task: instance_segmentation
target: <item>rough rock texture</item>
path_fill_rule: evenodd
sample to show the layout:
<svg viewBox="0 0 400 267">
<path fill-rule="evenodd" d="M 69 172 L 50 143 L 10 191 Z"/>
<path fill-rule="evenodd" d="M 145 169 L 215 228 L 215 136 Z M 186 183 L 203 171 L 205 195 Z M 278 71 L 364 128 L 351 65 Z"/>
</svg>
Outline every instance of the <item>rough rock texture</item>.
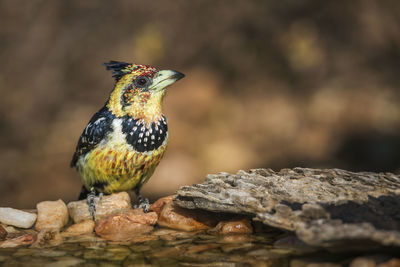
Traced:
<svg viewBox="0 0 400 267">
<path fill-rule="evenodd" d="M 87 234 L 93 233 L 95 225 L 94 221 L 92 220 L 86 220 L 79 223 L 74 224 L 68 227 L 65 231 L 61 233 L 61 235 L 66 237 L 78 235 Z"/>
<path fill-rule="evenodd" d="M 63 243 L 63 239 L 58 229 L 52 228 L 45 228 L 39 232 L 35 241 L 32 245 L 33 248 L 37 248 L 54 247 L 59 245 Z"/>
<path fill-rule="evenodd" d="M 115 241 L 126 241 L 130 240 L 138 235 L 143 234 L 149 232 L 153 229 L 153 225 L 157 224 L 157 214 L 153 212 L 144 213 L 142 209 L 134 209 L 118 214 L 110 215 L 99 220 L 95 228 L 96 234 L 105 239 Z"/>
<path fill-rule="evenodd" d="M 32 244 L 35 240 L 35 235 L 33 234 L 22 234 L 24 235 L 20 235 L 14 238 L 9 239 L 0 242 L 0 248 L 10 248 L 17 247 L 23 245 L 27 245 Z"/>
<path fill-rule="evenodd" d="M 37 216 L 36 214 L 31 213 L 11 208 L 1 207 L 0 208 L 0 222 L 9 225 L 15 226 L 21 228 L 29 228 L 35 223 Z"/>
<path fill-rule="evenodd" d="M 95 215 L 96 221 L 104 217 L 117 212 L 121 212 L 126 210 L 131 209 L 131 201 L 128 193 L 126 192 L 114 193 L 116 194 L 102 196 L 102 197 L 98 202 L 96 206 L 96 211 Z M 68 203 L 67 207 L 70 215 L 75 224 L 86 220 L 93 220 L 90 214 L 88 205 L 86 200 L 81 200 Z"/>
<path fill-rule="evenodd" d="M 171 195 L 173 196 L 169 196 L 163 197 L 154 202 L 150 207 L 149 210 L 152 211 L 156 212 L 159 215 L 166 204 L 172 202 L 175 197 L 175 195 Z"/>
<path fill-rule="evenodd" d="M 40 231 L 44 229 L 54 229 L 59 230 L 67 224 L 69 219 L 67 205 L 66 207 L 65 203 L 60 199 L 56 201 L 44 201 L 37 204 L 37 212 L 38 210 L 37 221 L 35 227 L 36 230 Z"/>
<path fill-rule="evenodd" d="M 182 209 L 181 207 L 175 205 L 172 201 L 172 199 L 165 202 L 159 214 L 158 220 L 158 224 L 161 226 L 186 231 L 191 231 L 208 229 L 214 227 L 218 223 L 214 215 L 201 211 L 194 211 L 186 209 Z"/>
<path fill-rule="evenodd" d="M 179 206 L 192 209 L 198 208 L 216 212 L 226 212 L 251 215 L 265 224 L 285 230 L 295 231 L 301 240 L 311 245 L 326 246 L 337 245 L 347 240 L 367 240 L 381 245 L 400 246 L 400 176 L 389 173 L 377 173 L 363 172 L 357 173 L 336 169 L 329 169 L 323 170 L 317 169 L 295 168 L 286 169 L 276 172 L 270 169 L 255 169 L 248 172 L 240 171 L 236 174 L 223 173 L 214 175 L 208 175 L 204 183 L 191 186 L 185 186 L 178 190 L 175 202 Z"/>
</svg>

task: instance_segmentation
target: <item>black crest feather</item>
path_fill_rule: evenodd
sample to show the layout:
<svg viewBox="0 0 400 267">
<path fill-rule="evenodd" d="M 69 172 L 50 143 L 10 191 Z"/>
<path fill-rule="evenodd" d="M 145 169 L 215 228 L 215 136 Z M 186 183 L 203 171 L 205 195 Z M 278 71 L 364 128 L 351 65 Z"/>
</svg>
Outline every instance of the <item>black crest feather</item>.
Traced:
<svg viewBox="0 0 400 267">
<path fill-rule="evenodd" d="M 116 81 L 119 81 L 121 77 L 125 75 L 128 72 L 124 72 L 123 70 L 130 65 L 132 65 L 132 63 L 121 62 L 117 61 L 110 61 L 102 65 L 106 66 L 106 70 L 111 70 L 112 72 L 112 77 L 114 77 Z"/>
</svg>

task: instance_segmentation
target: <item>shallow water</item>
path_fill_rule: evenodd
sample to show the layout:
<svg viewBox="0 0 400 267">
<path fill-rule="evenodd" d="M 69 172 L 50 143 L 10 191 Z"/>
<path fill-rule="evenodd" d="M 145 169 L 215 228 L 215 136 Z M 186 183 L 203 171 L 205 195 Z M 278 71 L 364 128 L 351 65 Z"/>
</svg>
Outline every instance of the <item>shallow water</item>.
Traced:
<svg viewBox="0 0 400 267">
<path fill-rule="evenodd" d="M 320 262 L 343 260 L 343 255 L 338 257 L 333 254 L 325 254 L 298 242 L 280 232 L 261 233 L 250 235 L 238 235 L 224 236 L 211 234 L 203 231 L 197 232 L 184 232 L 167 229 L 157 229 L 150 234 L 138 236 L 128 242 L 113 242 L 102 240 L 94 235 L 89 235 L 66 238 L 63 243 L 55 247 L 43 247 L 39 248 L 27 247 L 0 249 L 0 265 L 5 266 L 137 266 L 305 266 L 304 260 L 315 259 Z M 354 258 L 346 254 L 344 258 Z M 279 239 L 283 242 L 273 243 Z"/>
<path fill-rule="evenodd" d="M 184 232 L 166 229 L 158 229 L 147 235 L 138 236 L 128 242 L 112 242 L 103 240 L 93 235 L 82 236 L 67 238 L 62 244 L 55 247 L 44 247 L 40 248 L 24 247 L 0 249 L 0 263 L 4 266 L 89 266 L 93 265 L 110 266 L 204 266 L 270 266 L 266 263 L 274 263 L 278 266 L 286 266 L 290 256 L 297 254 L 293 251 L 273 247 L 273 243 L 281 234 L 274 233 L 264 234 L 223 236 L 211 234 L 204 232 Z"/>
</svg>

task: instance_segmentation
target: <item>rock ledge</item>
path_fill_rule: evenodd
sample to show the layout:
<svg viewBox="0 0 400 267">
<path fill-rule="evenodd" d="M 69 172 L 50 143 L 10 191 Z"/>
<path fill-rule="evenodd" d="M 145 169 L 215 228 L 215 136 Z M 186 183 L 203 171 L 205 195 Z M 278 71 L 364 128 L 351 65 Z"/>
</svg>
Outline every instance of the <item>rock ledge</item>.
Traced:
<svg viewBox="0 0 400 267">
<path fill-rule="evenodd" d="M 269 226 L 289 231 L 294 231 L 300 239 L 311 245 L 328 247 L 337 246 L 347 241 L 371 242 L 375 244 L 387 246 L 400 246 L 400 176 L 391 173 L 353 172 L 337 169 L 319 169 L 295 168 L 286 169 L 276 172 L 270 169 L 253 169 L 248 172 L 240 171 L 236 174 L 221 173 L 212 175 L 208 175 L 204 183 L 180 188 L 174 201 L 178 205 L 184 208 L 252 215 L 254 220 L 258 220 Z"/>
</svg>

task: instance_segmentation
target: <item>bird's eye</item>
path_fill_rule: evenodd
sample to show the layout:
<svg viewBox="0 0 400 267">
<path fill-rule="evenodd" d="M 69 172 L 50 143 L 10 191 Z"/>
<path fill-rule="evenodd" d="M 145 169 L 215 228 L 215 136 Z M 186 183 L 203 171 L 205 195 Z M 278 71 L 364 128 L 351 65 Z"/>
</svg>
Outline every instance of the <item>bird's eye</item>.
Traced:
<svg viewBox="0 0 400 267">
<path fill-rule="evenodd" d="M 134 82 L 136 86 L 137 87 L 139 88 L 146 87 L 149 83 L 150 82 L 148 77 L 144 76 L 142 76 L 137 78 L 136 78 Z"/>
</svg>

